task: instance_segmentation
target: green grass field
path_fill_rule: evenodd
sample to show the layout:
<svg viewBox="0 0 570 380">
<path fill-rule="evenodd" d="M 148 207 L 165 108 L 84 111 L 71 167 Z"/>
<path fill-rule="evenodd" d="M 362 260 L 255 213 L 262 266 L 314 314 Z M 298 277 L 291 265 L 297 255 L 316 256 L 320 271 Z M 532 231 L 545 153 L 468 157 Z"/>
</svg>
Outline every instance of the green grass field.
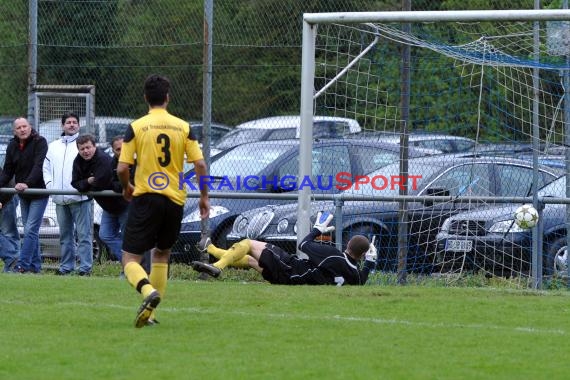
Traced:
<svg viewBox="0 0 570 380">
<path fill-rule="evenodd" d="M 2 274 L 0 278 L 2 319 L 0 358 L 0 379 L 388 379 L 565 379 L 569 377 L 570 295 L 567 291 L 538 292 L 512 289 L 432 287 L 427 286 L 295 287 L 275 286 L 260 282 L 175 280 L 170 282 L 166 297 L 158 309 L 159 326 L 135 329 L 132 323 L 141 300 L 126 281 L 113 277 L 67 277 Z"/>
</svg>

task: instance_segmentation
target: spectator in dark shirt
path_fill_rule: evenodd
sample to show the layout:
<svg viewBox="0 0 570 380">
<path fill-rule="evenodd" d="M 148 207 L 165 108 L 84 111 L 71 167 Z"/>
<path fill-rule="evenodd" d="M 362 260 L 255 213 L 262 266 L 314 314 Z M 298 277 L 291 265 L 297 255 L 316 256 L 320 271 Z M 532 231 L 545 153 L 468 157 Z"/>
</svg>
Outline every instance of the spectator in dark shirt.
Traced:
<svg viewBox="0 0 570 380">
<path fill-rule="evenodd" d="M 4 169 L 0 177 L 0 187 L 5 187 L 14 179 L 14 187 L 18 194 L 18 199 L 13 201 L 16 205 L 19 199 L 24 230 L 24 234 L 20 251 L 20 256 L 14 271 L 21 273 L 31 272 L 39 273 L 41 269 L 41 259 L 39 241 L 39 230 L 43 219 L 43 215 L 49 199 L 49 195 L 35 195 L 27 194 L 26 190 L 31 188 L 42 189 L 46 188 L 43 177 L 42 169 L 48 148 L 47 140 L 34 130 L 26 118 L 21 117 L 14 120 L 14 137 L 7 146 Z M 13 239 L 19 245 L 19 235 L 14 221 L 14 229 L 10 226 L 10 235 L 15 235 Z M 7 216 L 10 212 L 7 207 L 3 213 L 3 217 L 10 219 L 10 225 L 12 217 Z"/>
<path fill-rule="evenodd" d="M 78 137 L 76 141 L 78 150 L 78 154 L 73 163 L 72 181 L 71 183 L 74 188 L 81 192 L 112 190 L 118 193 L 123 191 L 116 175 L 116 160 L 110 156 L 101 149 L 96 147 L 95 139 L 92 135 L 86 134 Z M 121 261 L 122 234 L 127 218 L 129 204 L 123 197 L 103 196 L 94 196 L 95 201 L 102 207 L 102 213 L 99 236 L 117 259 Z"/>
</svg>

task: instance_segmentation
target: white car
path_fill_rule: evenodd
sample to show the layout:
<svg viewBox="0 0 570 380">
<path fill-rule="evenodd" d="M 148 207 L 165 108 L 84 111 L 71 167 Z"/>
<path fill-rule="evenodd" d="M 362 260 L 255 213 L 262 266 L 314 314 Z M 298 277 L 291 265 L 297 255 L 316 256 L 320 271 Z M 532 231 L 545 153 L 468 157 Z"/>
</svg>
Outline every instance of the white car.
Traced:
<svg viewBox="0 0 570 380">
<path fill-rule="evenodd" d="M 263 118 L 250 121 L 237 125 L 234 130 L 223 136 L 219 141 L 211 150 L 211 155 L 213 156 L 221 151 L 228 149 L 241 144 L 257 141 L 274 140 L 292 139 L 300 137 L 300 116 L 296 115 L 291 115 L 287 116 L 279 116 Z M 361 132 L 361 127 L 357 121 L 349 118 L 325 116 L 313 116 L 313 138 L 341 138 L 348 135 L 352 135 Z"/>
<path fill-rule="evenodd" d="M 431 149 L 444 153 L 462 153 L 472 151 L 476 144 L 475 140 L 466 137 L 437 133 L 412 133 L 408 135 L 409 146 L 412 147 Z M 362 133 L 354 136 L 355 138 L 361 137 L 373 140 L 382 141 L 400 145 L 400 134 L 396 133 L 371 131 L 363 131 Z"/>
<path fill-rule="evenodd" d="M 94 124 L 91 128 L 88 128 L 85 117 L 80 117 L 80 133 L 86 133 L 90 130 L 95 137 L 98 143 L 97 145 L 104 148 L 110 146 L 112 139 L 118 135 L 124 135 L 127 129 L 127 128 L 134 119 L 124 117 L 96 116 Z M 59 138 L 62 134 L 61 119 L 53 119 L 40 123 L 38 127 L 38 133 L 46 139 L 48 143 L 49 143 Z"/>
<path fill-rule="evenodd" d="M 227 125 L 216 123 L 210 123 L 210 136 L 211 140 L 210 142 L 211 146 L 215 146 L 217 143 L 224 135 L 233 130 L 233 128 Z M 202 148 L 204 138 L 203 129 L 203 125 L 202 121 L 195 120 L 191 120 L 189 123 L 191 127 L 192 132 Z"/>
<path fill-rule="evenodd" d="M 59 226 L 55 209 L 55 204 L 50 200 L 44 213 L 39 232 L 40 248 L 42 259 L 43 261 L 50 260 L 58 260 L 61 256 L 61 246 L 60 241 Z M 101 207 L 95 202 L 93 202 L 94 206 L 93 213 L 93 261 L 100 261 L 107 253 L 107 258 L 110 258 L 108 249 L 101 241 L 98 235 L 102 212 Z M 16 212 L 17 216 L 17 225 L 21 239 L 24 234 L 24 227 L 22 222 L 20 206 L 18 205 Z"/>
</svg>

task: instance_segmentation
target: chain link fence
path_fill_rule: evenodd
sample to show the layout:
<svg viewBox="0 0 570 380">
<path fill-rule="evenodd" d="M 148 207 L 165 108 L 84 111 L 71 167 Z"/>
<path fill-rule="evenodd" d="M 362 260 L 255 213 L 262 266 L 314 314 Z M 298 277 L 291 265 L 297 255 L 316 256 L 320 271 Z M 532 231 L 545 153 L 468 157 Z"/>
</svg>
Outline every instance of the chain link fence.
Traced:
<svg viewBox="0 0 570 380">
<path fill-rule="evenodd" d="M 134 119 L 148 111 L 142 95 L 143 80 L 152 72 L 168 76 L 173 83 L 169 111 L 186 120 L 203 120 L 204 54 L 206 50 L 204 1 L 152 0 L 100 0 L 94 1 L 14 0 L 0 2 L 0 94 L 0 116 L 34 115 L 29 99 L 30 85 L 51 86 L 82 86 L 91 85 L 95 87 L 95 118 L 111 118 Z M 435 1 L 427 0 L 407 1 L 339 0 L 285 1 L 263 0 L 213 0 L 211 121 L 232 126 L 260 118 L 282 115 L 298 115 L 300 106 L 302 13 L 361 11 L 396 11 L 407 7 L 419 11 L 485 9 L 535 9 L 537 2 L 533 0 L 489 0 L 467 1 L 455 0 Z M 427 130 L 436 125 L 439 131 L 463 135 L 473 133 L 468 127 L 460 128 L 450 120 L 433 120 L 429 112 L 420 112 L 438 99 L 429 93 L 415 105 L 419 115 L 416 123 Z M 399 131 L 398 117 L 388 112 L 393 124 L 389 127 L 368 123 L 373 118 L 354 116 L 364 129 Z M 320 113 L 338 116 L 333 109 L 342 109 L 340 104 L 328 104 L 319 109 Z M 540 1 L 540 8 L 562 8 L 562 1 Z M 391 55 L 396 63 L 400 50 L 378 49 L 377 54 Z M 492 136 L 496 142 L 512 142 L 514 133 L 505 138 L 506 133 Z M 230 231 L 235 217 L 225 223 L 218 232 L 222 236 Z M 178 244 L 191 256 L 193 241 L 182 241 Z M 431 28 L 434 35 L 447 33 L 446 24 Z M 37 24 L 37 36 L 30 33 L 36 29 L 32 26 Z"/>
<path fill-rule="evenodd" d="M 96 116 L 136 117 L 147 111 L 142 96 L 142 82 L 149 73 L 158 72 L 168 76 L 173 82 L 171 112 L 189 120 L 202 119 L 202 81 L 204 38 L 204 3 L 200 1 L 181 2 L 174 0 L 111 0 L 107 1 L 35 0 L 37 4 L 37 85 L 95 85 L 97 96 Z M 212 0 L 213 7 L 212 120 L 231 125 L 262 117 L 299 112 L 302 13 L 307 12 L 382 11 L 401 10 L 401 1 L 342 0 L 336 1 L 250 1 Z M 0 115 L 28 114 L 27 98 L 29 63 L 29 5 L 32 1 L 14 0 L 0 3 L 0 90 L 4 95 L 0 101 Z M 533 9 L 534 1 L 437 1 L 411 1 L 412 10 L 476 9 Z"/>
</svg>

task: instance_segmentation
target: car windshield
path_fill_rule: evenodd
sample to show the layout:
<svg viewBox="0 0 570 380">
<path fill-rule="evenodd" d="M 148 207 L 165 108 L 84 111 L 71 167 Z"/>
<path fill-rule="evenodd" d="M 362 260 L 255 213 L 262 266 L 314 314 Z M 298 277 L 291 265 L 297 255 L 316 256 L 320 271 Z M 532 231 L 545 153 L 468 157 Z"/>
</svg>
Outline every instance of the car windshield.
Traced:
<svg viewBox="0 0 570 380">
<path fill-rule="evenodd" d="M 110 122 L 112 123 L 107 123 L 105 124 L 106 132 L 106 142 L 110 145 L 114 137 L 125 134 L 129 124 L 125 123 L 116 123 Z M 99 134 L 97 131 L 96 135 L 98 136 Z M 99 126 L 98 124 L 97 127 Z"/>
<path fill-rule="evenodd" d="M 13 121 L 9 120 L 3 120 L 1 121 L 0 122 L 0 135 L 7 135 L 14 136 Z"/>
<path fill-rule="evenodd" d="M 13 125 L 13 121 L 11 120 L 1 120 L 0 123 L 0 142 L 4 144 L 5 143 L 7 143 L 13 138 L 14 134 Z"/>
<path fill-rule="evenodd" d="M 398 162 L 387 166 L 368 174 L 371 183 L 367 184 L 355 183 L 344 192 L 347 194 L 353 194 L 371 196 L 395 196 L 399 195 L 399 189 L 398 182 L 406 183 L 406 181 L 400 181 L 400 166 Z M 441 168 L 428 162 L 428 163 L 416 161 L 409 163 L 408 173 L 410 178 L 407 182 L 408 186 L 408 192 L 412 195 L 417 194 Z M 410 179 L 412 175 L 416 178 L 414 180 Z"/>
<path fill-rule="evenodd" d="M 271 163 L 284 153 L 291 149 L 291 145 L 283 145 L 273 144 L 262 145 L 253 150 L 250 144 L 240 145 L 211 163 L 209 170 L 210 176 L 218 177 L 227 176 L 234 179 L 238 176 L 256 175 Z"/>
<path fill-rule="evenodd" d="M 221 138 L 215 148 L 223 150 L 242 144 L 249 142 L 255 141 L 259 141 L 260 139 L 266 131 L 261 129 L 246 129 L 236 129 L 230 132 Z"/>
<path fill-rule="evenodd" d="M 554 181 L 545 186 L 537 192 L 539 196 L 558 197 L 562 198 L 566 196 L 566 175 L 563 175 Z"/>
</svg>

